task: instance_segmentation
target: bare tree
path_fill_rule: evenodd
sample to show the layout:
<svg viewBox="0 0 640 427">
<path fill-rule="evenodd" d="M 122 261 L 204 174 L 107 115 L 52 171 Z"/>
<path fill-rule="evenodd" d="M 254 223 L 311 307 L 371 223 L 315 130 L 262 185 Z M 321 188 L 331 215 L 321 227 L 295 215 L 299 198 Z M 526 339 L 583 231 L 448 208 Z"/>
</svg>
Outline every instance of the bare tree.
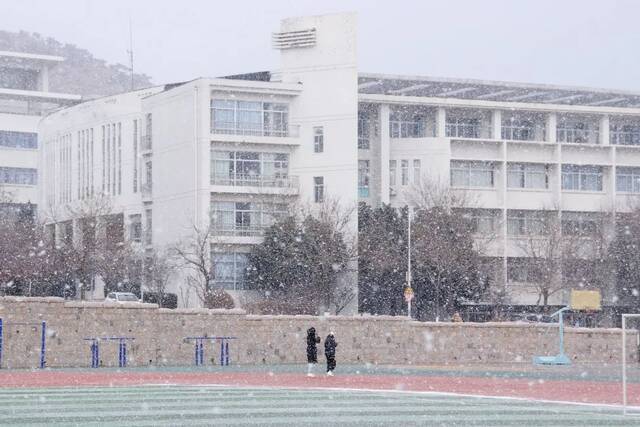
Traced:
<svg viewBox="0 0 640 427">
<path fill-rule="evenodd" d="M 177 272 L 178 267 L 176 258 L 167 251 L 159 251 L 155 250 L 145 256 L 144 263 L 144 270 L 145 274 L 144 281 L 144 291 L 153 293 L 159 305 L 164 301 L 167 293 L 167 289 L 170 282 Z"/>
<path fill-rule="evenodd" d="M 181 268 L 187 272 L 186 280 L 188 289 L 193 291 L 204 306 L 212 291 L 211 283 L 214 277 L 211 267 L 211 247 L 214 237 L 210 223 L 204 226 L 192 224 L 190 235 L 184 240 L 171 246 L 170 251 L 176 258 Z"/>
</svg>

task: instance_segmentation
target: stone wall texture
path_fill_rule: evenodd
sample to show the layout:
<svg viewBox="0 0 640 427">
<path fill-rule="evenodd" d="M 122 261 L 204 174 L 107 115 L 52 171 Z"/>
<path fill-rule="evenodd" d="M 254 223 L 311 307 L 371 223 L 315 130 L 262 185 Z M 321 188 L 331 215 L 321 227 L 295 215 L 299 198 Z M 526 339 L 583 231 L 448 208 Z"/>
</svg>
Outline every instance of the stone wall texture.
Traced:
<svg viewBox="0 0 640 427">
<path fill-rule="evenodd" d="M 434 323 L 411 321 L 405 318 L 381 316 L 250 316 L 239 310 L 176 310 L 160 309 L 154 304 L 133 304 L 121 305 L 91 302 L 66 301 L 56 298 L 0 297 L 0 317 L 4 322 L 2 368 L 32 368 L 38 366 L 40 347 L 40 322 L 47 321 L 46 366 L 51 367 L 86 367 L 90 365 L 90 343 L 84 338 L 125 336 L 136 338 L 128 347 L 128 366 L 164 365 L 171 366 L 186 366 L 194 364 L 194 343 L 184 338 L 195 336 L 234 336 L 238 338 L 230 343 L 230 359 L 232 364 L 278 364 L 306 362 L 306 330 L 313 325 L 323 339 L 332 330 L 339 344 L 337 354 L 339 363 L 362 363 L 412 365 L 476 363 L 531 363 L 533 356 L 557 354 L 557 328 L 547 325 L 511 323 Z M 565 328 L 566 353 L 576 363 L 618 364 L 621 360 L 621 329 Z M 101 342 L 100 360 L 102 366 L 118 366 L 118 346 L 116 342 Z M 219 364 L 219 342 L 205 345 L 205 365 Z M 638 361 L 637 330 L 628 334 L 628 361 Z M 318 350 L 322 361 L 322 344 Z"/>
</svg>

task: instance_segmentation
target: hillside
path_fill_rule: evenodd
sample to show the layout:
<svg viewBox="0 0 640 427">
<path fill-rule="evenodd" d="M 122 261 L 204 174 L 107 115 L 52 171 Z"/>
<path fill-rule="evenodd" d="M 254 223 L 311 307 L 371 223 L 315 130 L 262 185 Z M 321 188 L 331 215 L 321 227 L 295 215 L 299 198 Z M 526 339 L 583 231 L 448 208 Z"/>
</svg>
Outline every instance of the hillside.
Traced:
<svg viewBox="0 0 640 427">
<path fill-rule="evenodd" d="M 131 90 L 131 78 L 127 67 L 121 64 L 108 64 L 103 60 L 94 57 L 89 51 L 70 44 L 62 43 L 52 38 L 46 38 L 39 34 L 21 31 L 16 33 L 14 32 L 0 31 L 0 51 L 15 51 L 63 56 L 66 60 L 52 69 L 50 73 L 50 91 L 79 94 L 86 98 L 115 94 Z M 144 74 L 134 74 L 134 88 L 148 87 L 152 85 L 150 77 Z"/>
</svg>

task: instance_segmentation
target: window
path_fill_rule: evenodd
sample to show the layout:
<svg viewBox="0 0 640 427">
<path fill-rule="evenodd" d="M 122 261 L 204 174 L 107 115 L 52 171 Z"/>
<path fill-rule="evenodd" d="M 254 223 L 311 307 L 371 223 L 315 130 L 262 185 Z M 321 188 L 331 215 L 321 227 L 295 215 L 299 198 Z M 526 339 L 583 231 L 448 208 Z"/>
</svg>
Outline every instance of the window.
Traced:
<svg viewBox="0 0 640 427">
<path fill-rule="evenodd" d="M 288 115 L 288 104 L 254 101 L 226 100 L 211 100 L 211 114 L 212 132 L 230 134 L 265 136 L 289 136 Z"/>
<path fill-rule="evenodd" d="M 557 134 L 557 142 L 578 143 L 598 143 L 598 128 L 596 124 L 591 124 L 583 119 L 566 119 L 561 117 L 557 126 L 556 134 Z"/>
<path fill-rule="evenodd" d="M 452 117 L 446 117 L 445 131 L 446 137 L 471 138 L 480 138 L 481 136 L 480 118 Z"/>
<path fill-rule="evenodd" d="M 244 289 L 245 283 L 246 271 L 248 263 L 247 255 L 242 253 L 233 252 L 225 253 L 212 252 L 211 257 L 213 265 L 213 281 L 215 285 L 230 290 L 240 290 Z"/>
<path fill-rule="evenodd" d="M 599 219 L 596 214 L 585 212 L 563 212 L 561 221 L 562 233 L 566 235 L 580 236 L 585 235 L 593 235 L 599 230 Z"/>
<path fill-rule="evenodd" d="M 610 127 L 610 143 L 614 145 L 640 145 L 640 125 L 636 124 L 612 124 Z"/>
<path fill-rule="evenodd" d="M 133 192 L 137 194 L 138 188 L 138 120 L 133 120 Z"/>
<path fill-rule="evenodd" d="M 413 175 L 413 179 L 414 183 L 418 184 L 420 182 L 421 178 L 421 160 L 419 159 L 414 159 L 413 162 L 413 170 L 414 168 Z"/>
<path fill-rule="evenodd" d="M 392 186 L 392 187 L 396 185 L 396 177 L 397 161 L 395 160 L 390 160 L 389 163 L 389 185 Z"/>
<path fill-rule="evenodd" d="M 370 147 L 370 127 L 371 123 L 369 120 L 369 113 L 365 111 L 358 111 L 358 148 L 361 149 L 368 150 Z"/>
<path fill-rule="evenodd" d="M 322 203 L 324 200 L 324 177 L 314 177 L 314 202 L 317 203 Z"/>
<path fill-rule="evenodd" d="M 324 139 L 323 132 L 323 127 L 319 126 L 321 127 L 315 127 L 313 128 L 314 136 L 314 153 L 321 153 L 325 150 L 323 150 L 324 146 L 323 139 Z"/>
<path fill-rule="evenodd" d="M 501 129 L 502 139 L 511 140 L 530 141 L 535 139 L 535 124 L 530 120 L 513 118 L 502 125 Z"/>
<path fill-rule="evenodd" d="M 37 185 L 37 169 L 25 168 L 0 167 L 0 184 L 19 185 Z"/>
<path fill-rule="evenodd" d="M 507 234 L 513 236 L 521 236 L 525 235 L 534 236 L 541 236 L 547 234 L 547 219 L 544 212 L 536 211 L 512 211 L 507 212 Z"/>
<path fill-rule="evenodd" d="M 538 283 L 545 279 L 544 278 L 540 266 L 533 260 L 525 258 L 508 258 L 507 267 L 507 278 L 509 282 Z"/>
<path fill-rule="evenodd" d="M 599 166 L 566 165 L 565 165 L 562 165 L 562 190 L 579 191 L 602 191 L 603 185 L 603 168 Z"/>
<path fill-rule="evenodd" d="M 117 181 L 117 194 L 122 194 L 122 148 L 121 127 L 121 123 L 117 123 Z"/>
<path fill-rule="evenodd" d="M 142 219 L 140 214 L 136 214 L 134 215 L 130 215 L 129 218 L 130 225 L 129 228 L 129 240 L 136 242 L 140 242 L 142 238 Z"/>
<path fill-rule="evenodd" d="M 150 209 L 146 209 L 145 212 L 145 242 L 148 246 L 152 244 L 152 210 Z"/>
<path fill-rule="evenodd" d="M 152 115 L 151 113 L 147 113 L 145 117 L 145 134 L 143 144 L 143 148 L 149 150 L 152 148 L 152 134 L 153 124 Z"/>
<path fill-rule="evenodd" d="M 451 169 L 450 173 L 451 185 L 453 187 L 485 187 L 489 188 L 494 186 L 494 166 L 492 162 L 470 161 L 451 161 Z"/>
<path fill-rule="evenodd" d="M 508 167 L 507 184 L 508 188 L 520 188 L 543 189 L 548 188 L 548 179 L 547 166 L 542 164 L 509 163 Z"/>
<path fill-rule="evenodd" d="M 619 192 L 636 193 L 640 193 L 640 168 L 626 167 L 618 167 L 616 170 L 616 190 Z"/>
<path fill-rule="evenodd" d="M 497 214 L 491 210 L 479 209 L 475 209 L 462 214 L 469 222 L 471 232 L 475 234 L 486 235 L 495 233 L 497 228 Z"/>
<path fill-rule="evenodd" d="M 272 153 L 221 151 L 212 150 L 211 155 L 212 162 L 211 183 L 217 185 L 259 186 L 280 187 L 286 187 L 292 183 L 288 173 L 289 155 L 285 153 Z"/>
<path fill-rule="evenodd" d="M 359 197 L 369 197 L 369 191 L 370 169 L 369 164 L 370 164 L 369 160 L 358 160 L 358 183 Z"/>
<path fill-rule="evenodd" d="M 407 160 L 401 160 L 401 185 L 406 186 L 404 185 L 408 185 L 409 181 L 409 161 Z"/>
<path fill-rule="evenodd" d="M 8 131 L 0 130 L 0 147 L 18 148 L 27 149 L 38 149 L 38 142 L 37 133 L 28 132 Z"/>
<path fill-rule="evenodd" d="M 395 111 L 390 114 L 389 131 L 390 138 L 418 138 L 425 137 L 426 133 L 425 128 L 425 119 L 423 115 L 408 111 Z"/>
<path fill-rule="evenodd" d="M 287 215 L 288 209 L 287 204 L 279 203 L 239 202 L 233 202 L 211 201 L 211 220 L 213 228 L 219 233 L 223 235 L 253 236 L 262 234 L 264 229 L 274 224 L 281 218 Z"/>
</svg>

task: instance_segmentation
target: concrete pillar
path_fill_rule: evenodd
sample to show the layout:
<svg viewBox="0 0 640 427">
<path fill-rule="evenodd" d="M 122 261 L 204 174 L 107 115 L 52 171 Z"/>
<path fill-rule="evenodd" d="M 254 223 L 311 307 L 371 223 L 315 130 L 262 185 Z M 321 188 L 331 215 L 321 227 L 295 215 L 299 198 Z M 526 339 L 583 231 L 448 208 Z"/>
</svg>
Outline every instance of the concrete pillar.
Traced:
<svg viewBox="0 0 640 427">
<path fill-rule="evenodd" d="M 491 131 L 492 132 L 491 139 L 502 139 L 501 131 L 502 123 L 502 110 L 492 110 Z"/>
<path fill-rule="evenodd" d="M 601 145 L 610 145 L 610 120 L 608 115 L 604 115 L 600 117 L 599 128 L 599 139 L 598 143 Z"/>
<path fill-rule="evenodd" d="M 557 127 L 557 113 L 548 113 L 546 120 L 545 128 L 546 132 L 546 142 L 550 142 L 554 143 L 557 142 L 557 137 L 556 133 Z"/>
<path fill-rule="evenodd" d="M 436 137 L 446 137 L 446 111 L 444 107 L 438 107 L 436 111 Z"/>
<path fill-rule="evenodd" d="M 40 68 L 39 79 L 39 87 L 38 89 L 43 92 L 48 92 L 49 90 L 49 69 L 47 65 L 43 65 L 41 69 Z"/>
<path fill-rule="evenodd" d="M 390 198 L 390 182 L 389 171 L 390 149 L 389 121 L 390 113 L 389 105 L 383 103 L 380 107 L 380 199 L 381 203 L 389 204 Z"/>
</svg>

